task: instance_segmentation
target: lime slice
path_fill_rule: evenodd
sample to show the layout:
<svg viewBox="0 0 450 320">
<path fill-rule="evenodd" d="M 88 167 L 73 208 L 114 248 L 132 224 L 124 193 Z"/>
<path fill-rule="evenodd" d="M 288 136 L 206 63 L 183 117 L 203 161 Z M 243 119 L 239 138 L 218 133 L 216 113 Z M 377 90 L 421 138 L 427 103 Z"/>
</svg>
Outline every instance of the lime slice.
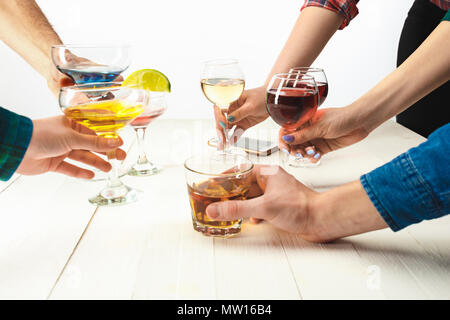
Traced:
<svg viewBox="0 0 450 320">
<path fill-rule="evenodd" d="M 142 89 L 151 91 L 162 92 L 171 92 L 171 85 L 169 79 L 162 73 L 156 70 L 152 69 L 143 69 L 134 72 L 127 77 L 122 84 L 124 86 L 136 85 Z"/>
</svg>

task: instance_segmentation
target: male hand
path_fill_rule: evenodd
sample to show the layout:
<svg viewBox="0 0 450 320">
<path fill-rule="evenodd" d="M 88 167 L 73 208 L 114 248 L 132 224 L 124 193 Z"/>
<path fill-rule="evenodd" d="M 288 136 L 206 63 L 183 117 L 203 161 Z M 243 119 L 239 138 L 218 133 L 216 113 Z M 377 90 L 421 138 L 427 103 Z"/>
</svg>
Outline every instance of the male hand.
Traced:
<svg viewBox="0 0 450 320">
<path fill-rule="evenodd" d="M 251 217 L 265 220 L 270 223 L 279 228 L 287 231 L 300 234 L 304 239 L 314 241 L 316 238 L 311 223 L 312 219 L 311 206 L 312 202 L 317 198 L 318 193 L 308 188 L 285 171 L 278 166 L 257 165 L 253 170 L 251 178 L 252 183 L 249 194 L 250 200 L 239 200 L 219 202 L 208 205 L 206 212 L 210 218 L 216 220 L 234 220 L 242 218 Z"/>
<path fill-rule="evenodd" d="M 123 160 L 127 154 L 122 150 L 117 148 L 123 144 L 122 139 L 109 139 L 97 136 L 80 128 L 77 131 L 73 129 L 74 124 L 63 116 L 55 116 L 57 117 L 46 118 L 33 121 L 33 134 L 28 148 L 17 172 L 26 175 L 34 175 L 52 171 L 78 178 L 90 179 L 94 177 L 94 172 L 83 168 L 78 167 L 65 161 L 67 158 L 78 161 L 96 168 L 105 172 L 111 170 L 111 165 L 105 160 L 91 152 L 105 153 L 116 149 L 116 156 L 118 160 Z M 87 134 L 78 132 L 79 131 L 88 133 Z"/>
</svg>

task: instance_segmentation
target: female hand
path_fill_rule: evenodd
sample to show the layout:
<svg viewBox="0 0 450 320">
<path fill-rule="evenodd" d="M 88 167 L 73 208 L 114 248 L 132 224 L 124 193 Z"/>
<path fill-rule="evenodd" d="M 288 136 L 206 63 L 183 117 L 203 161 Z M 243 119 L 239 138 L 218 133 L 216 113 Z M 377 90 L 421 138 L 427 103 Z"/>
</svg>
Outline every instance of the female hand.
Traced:
<svg viewBox="0 0 450 320">
<path fill-rule="evenodd" d="M 228 110 L 228 117 L 226 120 L 224 115 L 219 108 L 215 107 L 216 128 L 220 134 L 219 136 L 223 138 L 223 133 L 225 128 L 230 129 L 236 125 L 235 131 L 234 132 L 230 139 L 231 143 L 236 143 L 245 130 L 267 119 L 268 115 L 265 104 L 265 88 L 263 87 L 256 88 L 244 91 L 239 99 L 235 102 L 231 104 Z"/>
<path fill-rule="evenodd" d="M 348 107 L 342 108 L 327 108 L 318 110 L 316 114 L 308 126 L 293 133 L 288 133 L 285 129 L 281 129 L 279 133 L 279 143 L 280 149 L 297 157 L 306 157 L 313 162 L 317 162 L 324 154 L 356 143 L 367 137 L 370 132 L 365 125 L 364 121 L 358 117 L 354 111 L 350 111 Z"/>
</svg>

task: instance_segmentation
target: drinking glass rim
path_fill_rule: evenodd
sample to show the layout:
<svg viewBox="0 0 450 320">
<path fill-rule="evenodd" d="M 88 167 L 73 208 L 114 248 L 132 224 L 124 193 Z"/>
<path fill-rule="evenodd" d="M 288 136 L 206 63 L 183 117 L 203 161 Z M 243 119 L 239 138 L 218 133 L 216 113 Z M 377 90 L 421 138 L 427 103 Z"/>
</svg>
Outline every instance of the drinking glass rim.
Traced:
<svg viewBox="0 0 450 320">
<path fill-rule="evenodd" d="M 91 82 L 93 83 L 77 84 L 69 86 L 61 87 L 60 91 L 99 91 L 107 89 L 112 91 L 116 91 L 120 89 L 127 88 L 133 90 L 139 90 L 146 91 L 148 90 L 141 89 L 136 85 L 132 85 L 122 86 L 122 82 Z"/>
<path fill-rule="evenodd" d="M 216 58 L 218 59 L 213 59 L 207 60 L 202 63 L 205 65 L 220 65 L 222 66 L 227 65 L 237 64 L 239 63 L 238 59 L 230 58 Z"/>
<path fill-rule="evenodd" d="M 59 45 L 52 45 L 51 48 L 131 48 L 131 45 L 129 44 L 63 44 Z"/>
<path fill-rule="evenodd" d="M 288 77 L 297 74 L 294 72 L 290 72 L 288 73 L 277 73 L 272 76 L 272 78 L 283 79 L 289 79 Z M 311 80 L 311 79 L 315 81 L 315 78 L 313 76 L 306 74 L 303 75 L 305 76 L 302 79 L 306 78 L 305 79 Z M 299 80 L 297 81 L 301 81 L 301 79 L 297 79 Z M 296 79 L 291 79 L 294 80 Z"/>
<path fill-rule="evenodd" d="M 189 171 L 194 173 L 203 175 L 207 176 L 222 177 L 230 177 L 237 176 L 237 175 L 249 173 L 254 168 L 254 164 L 249 160 L 242 156 L 238 155 L 233 155 L 233 156 L 246 160 L 250 166 L 248 169 L 242 171 L 231 173 L 212 173 L 202 172 L 195 170 L 191 168 L 187 165 L 187 162 L 195 158 L 200 158 L 203 156 L 199 155 L 195 155 L 197 156 L 192 156 L 186 159 L 184 163 L 184 168 Z"/>
<path fill-rule="evenodd" d="M 302 72 L 324 72 L 324 70 L 323 68 L 313 67 L 293 67 L 295 68 L 290 68 L 289 73 Z"/>
</svg>

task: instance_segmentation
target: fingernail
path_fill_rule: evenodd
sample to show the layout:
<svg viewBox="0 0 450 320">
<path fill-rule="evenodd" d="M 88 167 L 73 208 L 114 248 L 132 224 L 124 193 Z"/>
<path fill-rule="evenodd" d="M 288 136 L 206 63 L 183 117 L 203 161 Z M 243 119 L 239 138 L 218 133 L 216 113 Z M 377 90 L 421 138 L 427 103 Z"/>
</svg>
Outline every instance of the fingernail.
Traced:
<svg viewBox="0 0 450 320">
<path fill-rule="evenodd" d="M 235 120 L 234 116 L 230 116 L 232 115 L 228 116 L 227 120 L 231 122 L 234 122 Z"/>
<path fill-rule="evenodd" d="M 225 127 L 226 127 L 224 122 L 220 121 L 219 123 L 222 128 L 225 129 Z"/>
<path fill-rule="evenodd" d="M 285 148 L 282 149 L 282 150 L 284 153 L 289 155 L 290 154 L 289 150 L 288 150 Z"/>
<path fill-rule="evenodd" d="M 217 218 L 219 215 L 219 206 L 217 205 L 211 205 L 213 206 L 209 206 L 207 210 L 207 215 L 211 218 Z"/>
<path fill-rule="evenodd" d="M 107 139 L 107 142 L 108 146 L 113 147 L 119 146 L 120 144 L 120 140 L 118 139 Z"/>
<path fill-rule="evenodd" d="M 303 155 L 300 153 L 296 153 L 296 157 L 301 159 L 302 157 L 303 159 Z"/>
<path fill-rule="evenodd" d="M 321 154 L 319 153 L 315 154 L 314 157 L 315 159 L 319 159 L 321 156 Z"/>
<path fill-rule="evenodd" d="M 292 142 L 294 141 L 294 137 L 291 135 L 286 135 L 282 137 L 283 140 L 287 142 Z"/>
<path fill-rule="evenodd" d="M 314 155 L 315 153 L 316 152 L 312 149 L 309 149 L 306 151 L 308 155 Z"/>
</svg>

